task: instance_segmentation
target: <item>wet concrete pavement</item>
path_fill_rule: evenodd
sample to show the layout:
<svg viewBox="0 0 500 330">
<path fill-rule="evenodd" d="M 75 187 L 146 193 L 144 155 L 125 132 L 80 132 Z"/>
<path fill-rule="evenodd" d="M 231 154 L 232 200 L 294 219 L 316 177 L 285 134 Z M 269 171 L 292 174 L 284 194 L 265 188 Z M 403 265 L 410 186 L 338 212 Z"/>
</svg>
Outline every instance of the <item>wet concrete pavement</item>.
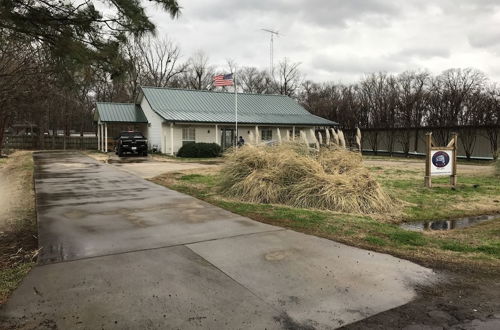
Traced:
<svg viewBox="0 0 500 330">
<path fill-rule="evenodd" d="M 122 170 L 146 179 L 152 178 L 161 174 L 169 172 L 175 172 L 195 169 L 208 168 L 218 166 L 214 164 L 206 164 L 189 162 L 169 161 L 161 161 L 157 160 L 153 157 L 134 157 L 130 156 L 124 157 L 119 157 L 113 154 L 110 154 L 107 163 L 117 167 Z"/>
<path fill-rule="evenodd" d="M 435 276 L 431 270 L 390 256 L 350 247 L 331 241 L 260 223 L 231 213 L 196 199 L 151 183 L 77 153 L 46 152 L 35 154 L 35 181 L 41 252 L 38 265 L 33 269 L 0 312 L 0 319 L 28 328 L 91 329 L 172 329 L 300 329 L 332 329 L 408 302 L 415 296 L 414 286 L 435 281 Z"/>
</svg>

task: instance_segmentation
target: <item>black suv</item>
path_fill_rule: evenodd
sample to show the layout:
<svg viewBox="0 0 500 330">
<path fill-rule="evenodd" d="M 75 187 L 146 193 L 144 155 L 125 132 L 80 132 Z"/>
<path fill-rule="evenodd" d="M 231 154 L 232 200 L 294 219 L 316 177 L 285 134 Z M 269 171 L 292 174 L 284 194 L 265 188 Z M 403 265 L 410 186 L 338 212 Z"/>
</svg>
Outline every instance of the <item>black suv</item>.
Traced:
<svg viewBox="0 0 500 330">
<path fill-rule="evenodd" d="M 125 154 L 135 154 L 145 156 L 147 156 L 148 150 L 148 146 L 146 137 L 140 132 L 129 131 L 127 132 L 121 132 L 119 136 L 116 140 L 116 154 L 121 157 Z"/>
</svg>

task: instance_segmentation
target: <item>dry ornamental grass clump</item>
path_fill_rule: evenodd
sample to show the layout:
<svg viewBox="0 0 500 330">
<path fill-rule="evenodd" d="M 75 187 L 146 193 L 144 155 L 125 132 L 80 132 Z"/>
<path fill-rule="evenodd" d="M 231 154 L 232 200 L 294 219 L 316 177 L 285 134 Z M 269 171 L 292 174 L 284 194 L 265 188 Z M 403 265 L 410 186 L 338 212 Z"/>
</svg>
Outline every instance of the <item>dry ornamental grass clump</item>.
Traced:
<svg viewBox="0 0 500 330">
<path fill-rule="evenodd" d="M 323 147 L 318 151 L 308 148 L 305 144 L 293 143 L 285 143 L 280 145 L 268 146 L 247 146 L 231 152 L 227 155 L 227 161 L 222 171 L 221 189 L 224 195 L 247 202 L 283 204 L 301 208 L 310 208 L 323 209 L 351 213 L 387 213 L 399 208 L 400 203 L 384 192 L 380 186 L 369 174 L 368 170 L 362 164 L 362 159 L 359 154 L 337 147 Z"/>
</svg>

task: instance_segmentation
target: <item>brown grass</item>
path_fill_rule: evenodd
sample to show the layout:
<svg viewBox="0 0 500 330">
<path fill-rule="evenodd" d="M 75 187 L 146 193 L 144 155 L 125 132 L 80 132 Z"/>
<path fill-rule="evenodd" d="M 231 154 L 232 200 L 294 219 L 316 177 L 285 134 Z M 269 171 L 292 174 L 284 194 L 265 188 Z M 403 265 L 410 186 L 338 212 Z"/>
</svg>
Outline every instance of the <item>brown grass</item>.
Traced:
<svg viewBox="0 0 500 330">
<path fill-rule="evenodd" d="M 37 241 L 36 218 L 33 185 L 33 163 L 31 151 L 17 151 L 12 154 L 0 164 L 0 205 L 6 206 L 0 209 L 0 306 L 17 286 L 34 264 L 37 254 Z"/>
<path fill-rule="evenodd" d="M 389 213 L 399 208 L 400 202 L 389 196 L 369 174 L 369 170 L 362 166 L 361 156 L 357 153 L 334 147 L 322 147 L 319 152 L 308 148 L 304 144 L 292 143 L 286 143 L 281 145 L 269 146 L 246 146 L 228 154 L 226 163 L 222 171 L 221 191 L 226 196 L 253 203 L 283 204 L 301 208 L 308 208 L 330 210 L 349 213 Z"/>
</svg>

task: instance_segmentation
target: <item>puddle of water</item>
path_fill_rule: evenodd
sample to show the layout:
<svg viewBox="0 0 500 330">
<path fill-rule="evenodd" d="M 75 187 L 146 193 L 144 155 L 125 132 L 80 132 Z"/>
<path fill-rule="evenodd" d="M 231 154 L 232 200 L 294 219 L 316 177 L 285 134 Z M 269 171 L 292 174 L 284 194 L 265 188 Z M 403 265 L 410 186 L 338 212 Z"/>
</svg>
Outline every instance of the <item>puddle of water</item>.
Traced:
<svg viewBox="0 0 500 330">
<path fill-rule="evenodd" d="M 414 231 L 435 230 L 450 230 L 464 228 L 472 226 L 485 221 L 500 219 L 500 215 L 499 214 L 495 215 L 487 215 L 475 216 L 457 219 L 451 220 L 446 220 L 428 221 L 418 222 L 404 223 L 399 226 L 402 228 L 408 230 Z"/>
</svg>

